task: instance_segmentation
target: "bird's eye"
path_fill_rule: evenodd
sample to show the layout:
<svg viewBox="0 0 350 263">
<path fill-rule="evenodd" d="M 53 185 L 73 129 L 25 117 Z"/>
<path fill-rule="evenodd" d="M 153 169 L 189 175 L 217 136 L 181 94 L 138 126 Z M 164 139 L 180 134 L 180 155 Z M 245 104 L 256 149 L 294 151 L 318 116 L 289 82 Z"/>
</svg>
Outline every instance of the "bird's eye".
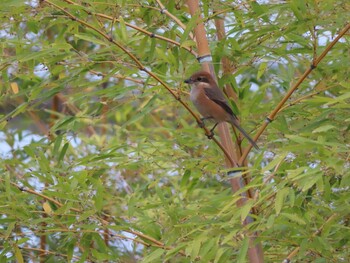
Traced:
<svg viewBox="0 0 350 263">
<path fill-rule="evenodd" d="M 197 79 L 198 81 L 202 81 L 202 77 L 198 77 Z"/>
</svg>

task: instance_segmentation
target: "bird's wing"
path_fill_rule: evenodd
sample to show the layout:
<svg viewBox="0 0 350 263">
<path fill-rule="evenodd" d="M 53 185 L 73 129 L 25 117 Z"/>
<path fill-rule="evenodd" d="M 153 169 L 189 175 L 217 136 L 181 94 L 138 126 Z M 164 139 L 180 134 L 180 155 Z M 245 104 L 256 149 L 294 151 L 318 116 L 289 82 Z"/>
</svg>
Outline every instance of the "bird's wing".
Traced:
<svg viewBox="0 0 350 263">
<path fill-rule="evenodd" d="M 219 90 L 215 90 L 212 88 L 204 88 L 205 93 L 209 99 L 210 99 L 222 107 L 225 111 L 231 115 L 236 118 L 235 114 L 233 112 L 224 96 L 222 91 L 218 88 L 217 89 Z"/>
</svg>

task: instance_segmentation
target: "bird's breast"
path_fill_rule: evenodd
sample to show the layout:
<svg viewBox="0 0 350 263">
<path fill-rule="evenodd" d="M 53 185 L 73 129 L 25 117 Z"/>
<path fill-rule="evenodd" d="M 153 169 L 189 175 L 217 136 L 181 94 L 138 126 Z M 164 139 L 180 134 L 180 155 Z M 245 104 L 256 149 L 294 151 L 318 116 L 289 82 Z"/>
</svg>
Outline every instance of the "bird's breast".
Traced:
<svg viewBox="0 0 350 263">
<path fill-rule="evenodd" d="M 196 107 L 201 115 L 206 118 L 211 118 L 218 122 L 230 121 L 231 116 L 225 111 L 225 109 L 208 97 L 204 89 L 208 87 L 203 87 L 199 85 L 194 85 L 191 90 L 190 94 L 190 98 L 195 107 Z"/>
</svg>

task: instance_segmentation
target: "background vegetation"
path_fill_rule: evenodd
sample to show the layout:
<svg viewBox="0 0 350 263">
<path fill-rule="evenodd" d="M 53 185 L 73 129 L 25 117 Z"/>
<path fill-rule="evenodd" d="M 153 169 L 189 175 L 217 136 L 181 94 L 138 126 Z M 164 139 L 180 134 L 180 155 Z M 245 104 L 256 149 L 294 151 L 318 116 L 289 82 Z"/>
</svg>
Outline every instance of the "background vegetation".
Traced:
<svg viewBox="0 0 350 263">
<path fill-rule="evenodd" d="M 347 262 L 350 255 L 349 240 L 350 161 L 349 146 L 350 51 L 349 32 L 337 42 L 292 96 L 258 140 L 260 150 L 251 152 L 248 159 L 251 181 L 248 187 L 256 193 L 241 208 L 236 205 L 240 195 L 231 191 L 221 149 L 205 136 L 190 113 L 175 97 L 192 106 L 188 101 L 188 88 L 182 81 L 200 68 L 196 58 L 196 44 L 192 35 L 198 16 L 191 17 L 184 1 L 43 0 L 39 1 L 6 0 L 0 7 L 1 88 L 0 241 L 0 261 L 43 262 L 246 262 L 249 236 L 258 232 L 257 242 L 263 246 L 265 262 L 280 262 L 284 259 L 292 259 L 298 262 Z M 201 1 L 201 10 L 220 87 L 230 84 L 239 98 L 232 105 L 244 128 L 254 134 L 287 92 L 349 22 L 350 3 L 344 0 L 318 1 L 216 1 Z M 224 19 L 226 34 L 219 42 L 215 25 L 216 19 Z M 231 74 L 223 75 L 220 61 L 224 56 L 229 60 Z M 252 207 L 255 211 L 254 222 L 245 226 L 241 226 Z"/>
</svg>

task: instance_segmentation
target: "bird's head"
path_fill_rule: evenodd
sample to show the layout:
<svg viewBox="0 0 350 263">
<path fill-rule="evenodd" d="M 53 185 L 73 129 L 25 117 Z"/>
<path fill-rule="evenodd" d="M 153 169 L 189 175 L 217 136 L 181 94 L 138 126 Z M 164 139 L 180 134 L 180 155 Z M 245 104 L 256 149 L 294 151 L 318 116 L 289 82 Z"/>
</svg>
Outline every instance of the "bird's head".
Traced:
<svg viewBox="0 0 350 263">
<path fill-rule="evenodd" d="M 188 84 L 198 84 L 202 83 L 209 84 L 213 81 L 213 79 L 209 72 L 204 71 L 200 71 L 195 73 L 191 76 L 191 77 L 185 80 L 184 82 Z"/>
</svg>

